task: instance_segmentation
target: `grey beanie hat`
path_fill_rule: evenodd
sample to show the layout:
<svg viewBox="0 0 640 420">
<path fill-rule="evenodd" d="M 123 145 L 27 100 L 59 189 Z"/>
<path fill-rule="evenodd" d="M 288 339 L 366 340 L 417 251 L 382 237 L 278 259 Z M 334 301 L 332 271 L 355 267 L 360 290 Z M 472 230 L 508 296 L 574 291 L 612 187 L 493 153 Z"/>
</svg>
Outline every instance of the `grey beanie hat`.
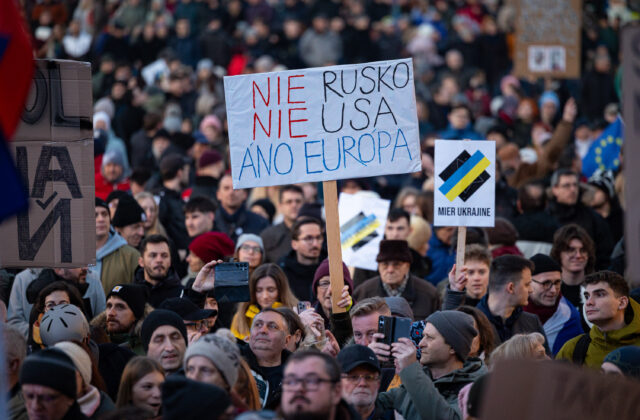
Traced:
<svg viewBox="0 0 640 420">
<path fill-rule="evenodd" d="M 235 251 L 236 251 L 247 241 L 253 241 L 257 243 L 261 249 L 263 254 L 264 254 L 264 246 L 263 241 L 261 237 L 257 235 L 248 233 L 246 233 L 239 236 L 236 244 Z"/>
<path fill-rule="evenodd" d="M 240 362 L 240 354 L 237 346 L 227 339 L 215 334 L 207 334 L 194 343 L 189 345 L 185 354 L 183 365 L 186 372 L 189 359 L 194 356 L 201 356 L 210 360 L 217 368 L 221 373 L 229 387 L 233 387 L 237 381 Z"/>
<path fill-rule="evenodd" d="M 426 320 L 427 323 L 431 323 L 443 337 L 446 343 L 451 346 L 461 361 L 465 361 L 469 353 L 473 339 L 478 333 L 474 327 L 474 320 L 472 316 L 462 312 L 453 310 L 437 311 L 430 315 Z"/>
<path fill-rule="evenodd" d="M 70 304 L 63 304 L 55 306 L 47 311 L 42 318 L 40 322 L 40 335 L 43 344 L 49 347 L 61 341 L 77 341 L 81 342 L 89 335 L 89 325 L 83 313 L 77 306 Z"/>
</svg>

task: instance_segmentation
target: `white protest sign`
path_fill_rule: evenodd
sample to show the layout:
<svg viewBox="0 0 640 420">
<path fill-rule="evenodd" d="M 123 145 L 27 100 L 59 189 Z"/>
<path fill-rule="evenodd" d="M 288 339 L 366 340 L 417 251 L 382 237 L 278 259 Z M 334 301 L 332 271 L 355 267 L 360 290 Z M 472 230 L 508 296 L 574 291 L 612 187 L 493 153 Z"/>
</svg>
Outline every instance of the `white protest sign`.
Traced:
<svg viewBox="0 0 640 420">
<path fill-rule="evenodd" d="M 436 140 L 435 155 L 434 226 L 464 226 L 493 227 L 495 216 L 495 142 L 486 140 L 476 141 Z"/>
<path fill-rule="evenodd" d="M 377 270 L 376 258 L 379 250 L 379 244 L 384 235 L 385 226 L 391 202 L 366 193 L 348 194 L 341 192 L 338 205 L 339 212 L 342 254 L 343 260 L 346 265 L 373 271 Z"/>
<path fill-rule="evenodd" d="M 411 59 L 399 60 L 225 77 L 224 82 L 229 130 L 230 152 L 234 188 L 243 188 L 415 172 L 421 169 L 417 115 Z"/>
</svg>

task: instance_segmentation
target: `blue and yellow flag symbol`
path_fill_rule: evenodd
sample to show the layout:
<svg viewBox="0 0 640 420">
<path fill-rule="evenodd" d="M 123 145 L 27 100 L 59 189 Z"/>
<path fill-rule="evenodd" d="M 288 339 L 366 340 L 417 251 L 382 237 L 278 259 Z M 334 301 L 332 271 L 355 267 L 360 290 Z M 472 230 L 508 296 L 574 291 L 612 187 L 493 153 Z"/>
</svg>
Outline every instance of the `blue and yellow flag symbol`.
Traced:
<svg viewBox="0 0 640 420">
<path fill-rule="evenodd" d="M 597 169 L 606 170 L 610 170 L 617 171 L 620 165 L 619 155 L 621 147 L 623 143 L 623 126 L 622 119 L 619 117 L 605 129 L 602 133 L 591 145 L 587 153 L 582 161 L 582 172 L 585 177 L 589 178 Z"/>
<path fill-rule="evenodd" d="M 472 156 L 467 151 L 463 151 L 438 176 L 445 182 L 439 189 L 451 203 L 456 197 L 460 197 L 465 202 L 491 177 L 485 170 L 489 167 L 490 162 L 480 151 L 476 151 Z"/>
</svg>

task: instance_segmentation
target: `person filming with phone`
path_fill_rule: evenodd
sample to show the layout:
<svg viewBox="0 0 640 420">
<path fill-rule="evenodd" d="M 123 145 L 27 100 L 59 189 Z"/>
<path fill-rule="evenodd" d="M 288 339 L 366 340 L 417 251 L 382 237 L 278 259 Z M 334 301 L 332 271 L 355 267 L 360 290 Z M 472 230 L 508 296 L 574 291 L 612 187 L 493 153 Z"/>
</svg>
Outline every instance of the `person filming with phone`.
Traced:
<svg viewBox="0 0 640 420">
<path fill-rule="evenodd" d="M 390 345 L 378 341 L 384 338 L 380 333 L 374 334 L 374 341 L 369 346 L 383 363 L 393 356 L 397 373 L 402 381 L 401 386 L 379 394 L 376 403 L 376 408 L 383 410 L 394 409 L 406 419 L 436 418 L 441 419 L 457 419 L 461 418 L 458 406 L 458 391 L 467 384 L 473 382 L 488 371 L 481 360 L 467 360 L 473 339 L 478 334 L 473 325 L 473 317 L 465 313 L 447 310 L 434 313 L 427 318 L 422 338 L 419 344 L 421 355 L 419 362 L 416 355 L 416 347 L 410 338 L 401 337 Z"/>
</svg>

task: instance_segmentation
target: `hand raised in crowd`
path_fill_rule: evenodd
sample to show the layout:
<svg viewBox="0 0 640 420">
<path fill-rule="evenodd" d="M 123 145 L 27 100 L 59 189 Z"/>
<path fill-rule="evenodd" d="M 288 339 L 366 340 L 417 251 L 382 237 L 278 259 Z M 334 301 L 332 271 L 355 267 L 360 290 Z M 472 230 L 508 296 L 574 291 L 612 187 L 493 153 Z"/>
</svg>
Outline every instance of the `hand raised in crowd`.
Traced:
<svg viewBox="0 0 640 420">
<path fill-rule="evenodd" d="M 460 271 L 460 274 L 457 279 L 455 278 L 456 272 L 456 264 L 454 264 L 451 270 L 448 275 L 449 287 L 451 290 L 460 292 L 464 291 L 466 286 L 467 280 L 467 267 L 463 266 Z"/>
<path fill-rule="evenodd" d="M 379 361 L 384 362 L 388 361 L 391 354 L 391 348 L 388 344 L 377 342 L 385 337 L 383 333 L 374 333 L 372 337 L 372 341 L 370 343 L 368 347 L 375 353 L 379 360 Z"/>
<path fill-rule="evenodd" d="M 574 122 L 578 112 L 576 102 L 574 98 L 569 98 L 565 104 L 564 108 L 563 113 L 562 119 L 567 122 L 572 123 Z"/>
<path fill-rule="evenodd" d="M 213 260 L 203 266 L 201 270 L 199 271 L 193 284 L 192 289 L 197 292 L 202 293 L 213 290 L 215 285 L 215 265 L 224 262 L 221 260 Z"/>
<path fill-rule="evenodd" d="M 321 340 L 324 332 L 324 321 L 322 317 L 311 308 L 300 313 L 299 316 L 303 324 L 307 328 L 312 332 L 317 341 Z"/>
<path fill-rule="evenodd" d="M 324 345 L 321 350 L 321 352 L 331 355 L 333 357 L 337 357 L 338 353 L 340 352 L 340 348 L 336 338 L 329 330 L 325 330 L 326 341 Z"/>
<path fill-rule="evenodd" d="M 343 288 L 341 295 L 341 299 L 338 301 L 337 306 L 341 308 L 348 308 L 352 303 L 352 298 L 349 293 L 349 286 L 345 285 Z"/>
<path fill-rule="evenodd" d="M 407 367 L 417 361 L 415 344 L 408 338 L 403 337 L 397 342 L 392 343 L 391 348 L 391 353 L 395 359 L 395 363 L 396 373 L 398 374 Z"/>
</svg>

